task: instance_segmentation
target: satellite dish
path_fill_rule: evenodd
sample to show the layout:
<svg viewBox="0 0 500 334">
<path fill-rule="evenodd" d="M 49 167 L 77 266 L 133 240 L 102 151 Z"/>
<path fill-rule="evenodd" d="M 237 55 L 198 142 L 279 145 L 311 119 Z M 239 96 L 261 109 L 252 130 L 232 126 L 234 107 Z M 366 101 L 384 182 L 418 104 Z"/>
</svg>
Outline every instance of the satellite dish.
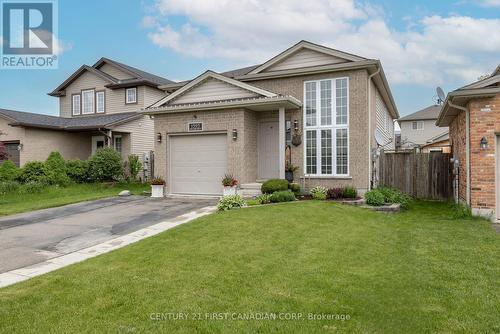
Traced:
<svg viewBox="0 0 500 334">
<path fill-rule="evenodd" d="M 437 95 L 440 101 L 440 103 L 444 102 L 446 99 L 446 97 L 442 88 L 441 87 L 437 87 L 436 92 L 437 90 Z"/>
<path fill-rule="evenodd" d="M 376 129 L 375 134 L 375 140 L 378 146 L 384 146 L 384 140 L 382 134 L 379 129 Z"/>
</svg>

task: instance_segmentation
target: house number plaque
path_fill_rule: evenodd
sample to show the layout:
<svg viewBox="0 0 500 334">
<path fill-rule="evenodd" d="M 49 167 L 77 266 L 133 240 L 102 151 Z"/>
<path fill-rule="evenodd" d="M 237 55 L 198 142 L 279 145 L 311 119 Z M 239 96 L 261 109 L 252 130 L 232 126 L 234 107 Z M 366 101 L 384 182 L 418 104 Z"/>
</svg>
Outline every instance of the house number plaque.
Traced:
<svg viewBox="0 0 500 334">
<path fill-rule="evenodd" d="M 189 132 L 198 131 L 202 131 L 203 129 L 203 124 L 200 122 L 193 122 L 188 124 L 188 130 Z"/>
</svg>

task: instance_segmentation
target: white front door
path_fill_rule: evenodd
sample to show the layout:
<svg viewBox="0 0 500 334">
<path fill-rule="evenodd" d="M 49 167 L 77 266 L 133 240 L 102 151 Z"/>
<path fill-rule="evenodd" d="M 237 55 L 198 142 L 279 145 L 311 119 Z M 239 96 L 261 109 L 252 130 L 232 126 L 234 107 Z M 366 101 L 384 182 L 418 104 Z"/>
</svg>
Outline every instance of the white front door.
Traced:
<svg viewBox="0 0 500 334">
<path fill-rule="evenodd" d="M 258 130 L 258 179 L 263 180 L 268 179 L 279 178 L 279 122 L 260 122 Z"/>
<path fill-rule="evenodd" d="M 227 172 L 227 134 L 202 134 L 198 135 L 191 135 L 173 136 L 169 137 L 170 144 L 169 149 L 170 154 L 168 160 L 169 166 L 170 181 L 169 192 L 176 194 L 191 194 L 218 195 L 222 194 L 223 187 L 221 183 L 223 177 Z"/>
<path fill-rule="evenodd" d="M 105 140 L 104 136 L 92 136 L 92 156 L 98 150 L 96 149 L 104 148 L 105 144 Z"/>
</svg>

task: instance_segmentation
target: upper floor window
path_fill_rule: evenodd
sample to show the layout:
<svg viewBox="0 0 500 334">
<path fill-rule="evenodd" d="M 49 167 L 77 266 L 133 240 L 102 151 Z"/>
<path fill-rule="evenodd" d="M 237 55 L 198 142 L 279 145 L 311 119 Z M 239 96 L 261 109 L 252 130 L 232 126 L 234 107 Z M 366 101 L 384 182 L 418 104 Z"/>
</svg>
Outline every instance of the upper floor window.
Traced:
<svg viewBox="0 0 500 334">
<path fill-rule="evenodd" d="M 307 175 L 341 176 L 345 176 L 349 175 L 349 165 L 348 161 L 349 147 L 349 130 L 348 126 L 349 112 L 349 103 L 348 98 L 349 94 L 348 83 L 348 78 L 339 78 L 305 82 L 304 91 L 304 102 L 305 110 L 304 114 L 305 134 L 305 154 L 304 167 Z"/>
<path fill-rule="evenodd" d="M 130 104 L 137 103 L 137 88 L 135 87 L 131 88 L 127 88 L 125 92 L 126 92 L 126 104 Z"/>
<path fill-rule="evenodd" d="M 75 115 L 80 115 L 81 113 L 81 98 L 80 94 L 75 94 L 77 95 L 72 95 L 72 114 Z"/>
<path fill-rule="evenodd" d="M 415 130 L 423 130 L 424 128 L 424 122 L 422 121 L 416 121 L 412 122 L 412 129 Z"/>
<path fill-rule="evenodd" d="M 95 92 L 92 88 L 92 90 L 82 90 L 82 114 L 92 114 L 94 113 L 95 99 Z"/>
<path fill-rule="evenodd" d="M 96 113 L 104 113 L 105 111 L 105 92 L 103 91 L 98 91 L 100 92 L 96 92 Z"/>
</svg>

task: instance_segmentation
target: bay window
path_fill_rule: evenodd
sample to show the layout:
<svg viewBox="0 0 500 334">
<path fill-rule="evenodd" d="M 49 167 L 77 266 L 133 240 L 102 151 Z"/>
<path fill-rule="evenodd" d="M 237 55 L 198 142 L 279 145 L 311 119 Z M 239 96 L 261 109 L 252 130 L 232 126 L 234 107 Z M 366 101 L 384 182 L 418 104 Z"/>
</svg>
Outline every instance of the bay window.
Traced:
<svg viewBox="0 0 500 334">
<path fill-rule="evenodd" d="M 306 174 L 316 176 L 349 176 L 349 129 L 348 125 L 349 113 L 349 105 L 348 78 L 338 78 L 304 82 L 304 101 L 305 111 L 304 115 L 305 135 L 305 157 L 304 164 Z"/>
</svg>

